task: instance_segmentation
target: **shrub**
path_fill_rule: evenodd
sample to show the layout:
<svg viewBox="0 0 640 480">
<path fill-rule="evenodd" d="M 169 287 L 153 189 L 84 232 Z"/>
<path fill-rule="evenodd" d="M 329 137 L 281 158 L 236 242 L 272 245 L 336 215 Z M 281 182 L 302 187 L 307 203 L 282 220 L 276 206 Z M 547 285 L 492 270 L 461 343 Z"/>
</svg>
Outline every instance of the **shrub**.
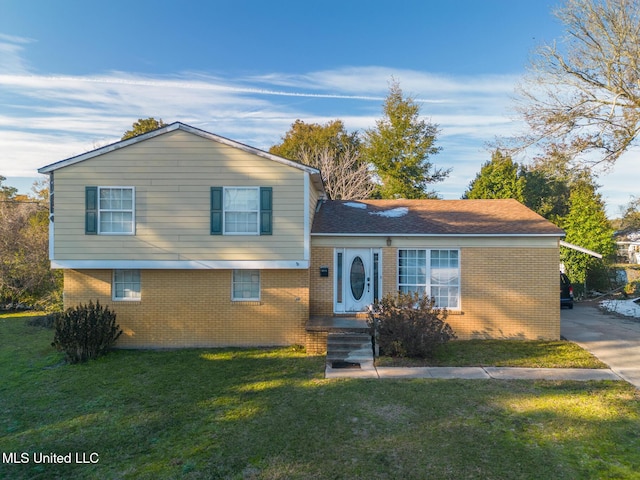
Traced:
<svg viewBox="0 0 640 480">
<path fill-rule="evenodd" d="M 395 295 L 386 295 L 374 307 L 373 311 L 369 315 L 368 323 L 374 334 L 381 353 L 388 356 L 425 358 L 432 357 L 437 346 L 444 344 L 450 340 L 457 338 L 451 326 L 445 321 L 448 314 L 446 309 L 435 308 L 434 300 L 426 296 L 421 296 L 416 293 L 399 293 Z"/>
<path fill-rule="evenodd" d="M 85 362 L 90 359 L 94 359 L 108 352 L 122 332 L 116 322 L 116 314 L 107 307 L 102 307 L 97 300 L 95 305 L 90 301 L 88 305 L 81 305 L 68 309 L 64 312 L 56 315 L 54 340 L 52 346 L 60 351 L 64 351 L 67 361 L 71 363 Z"/>
</svg>

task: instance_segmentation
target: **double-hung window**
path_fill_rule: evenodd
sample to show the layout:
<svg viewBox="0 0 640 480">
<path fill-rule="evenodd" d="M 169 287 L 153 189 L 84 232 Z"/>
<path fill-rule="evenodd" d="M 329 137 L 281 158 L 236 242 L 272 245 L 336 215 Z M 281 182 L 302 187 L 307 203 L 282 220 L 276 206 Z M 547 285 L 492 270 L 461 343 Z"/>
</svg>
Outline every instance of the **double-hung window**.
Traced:
<svg viewBox="0 0 640 480">
<path fill-rule="evenodd" d="M 211 235 L 272 235 L 273 229 L 272 223 L 273 217 L 273 192 L 272 187 L 211 187 Z"/>
<path fill-rule="evenodd" d="M 260 210 L 259 195 L 260 189 L 257 187 L 224 187 L 224 234 L 248 234 L 257 235 L 259 232 L 259 216 Z"/>
<path fill-rule="evenodd" d="M 260 270 L 233 270 L 232 287 L 232 301 L 260 301 Z"/>
<path fill-rule="evenodd" d="M 119 269 L 113 271 L 112 295 L 113 300 L 134 301 L 141 299 L 141 287 L 140 270 L 134 269 Z"/>
<path fill-rule="evenodd" d="M 458 309 L 460 305 L 460 274 L 459 251 L 450 249 L 400 249 L 398 253 L 398 289 L 404 293 L 415 292 L 428 295 L 434 299 L 437 307 L 454 309 Z"/>
<path fill-rule="evenodd" d="M 85 188 L 85 234 L 118 235 L 135 235 L 135 192 L 133 187 L 94 187 Z"/>
<path fill-rule="evenodd" d="M 134 189 L 131 187 L 99 187 L 99 233 L 104 234 L 134 234 Z"/>
</svg>

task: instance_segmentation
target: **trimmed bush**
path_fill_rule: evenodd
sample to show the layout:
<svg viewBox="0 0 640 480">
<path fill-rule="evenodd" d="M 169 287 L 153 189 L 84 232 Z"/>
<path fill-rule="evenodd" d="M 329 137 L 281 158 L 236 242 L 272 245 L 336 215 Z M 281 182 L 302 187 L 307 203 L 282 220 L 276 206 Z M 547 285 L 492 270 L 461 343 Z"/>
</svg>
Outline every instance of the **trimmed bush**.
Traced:
<svg viewBox="0 0 640 480">
<path fill-rule="evenodd" d="M 421 296 L 416 293 L 399 293 L 395 295 L 385 295 L 374 307 L 370 313 L 368 322 L 382 355 L 401 357 L 407 357 L 428 358 L 432 357 L 437 347 L 457 337 L 449 324 L 445 321 L 449 312 L 445 309 L 435 308 L 434 300 L 426 296 Z"/>
<path fill-rule="evenodd" d="M 116 314 L 107 307 L 101 306 L 97 300 L 94 306 L 91 300 L 88 305 L 81 305 L 68 309 L 64 312 L 56 315 L 54 340 L 52 346 L 60 351 L 64 351 L 67 362 L 74 364 L 97 358 L 107 353 L 113 346 L 115 342 L 123 332 L 116 323 Z"/>
</svg>

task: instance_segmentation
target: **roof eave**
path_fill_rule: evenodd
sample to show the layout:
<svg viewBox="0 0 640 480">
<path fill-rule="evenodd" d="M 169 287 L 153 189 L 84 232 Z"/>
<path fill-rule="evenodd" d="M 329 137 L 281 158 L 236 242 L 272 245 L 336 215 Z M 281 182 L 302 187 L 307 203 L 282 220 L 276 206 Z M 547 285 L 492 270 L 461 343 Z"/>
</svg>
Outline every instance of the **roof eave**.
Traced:
<svg viewBox="0 0 640 480">
<path fill-rule="evenodd" d="M 313 233 L 312 231 L 311 236 L 333 236 L 344 237 L 348 236 L 367 237 L 385 237 L 389 236 L 412 237 L 552 237 L 561 238 L 566 235 L 563 233 L 526 233 L 522 234 L 508 233 L 495 233 L 489 234 L 467 233 L 434 234 L 432 233 L 400 233 L 396 232 L 380 233 L 323 233 Z"/>
<path fill-rule="evenodd" d="M 138 143 L 175 130 L 182 130 L 219 143 L 283 164 L 306 172 L 312 175 L 320 175 L 319 170 L 272 154 L 258 149 L 190 126 L 179 122 L 175 122 L 158 129 L 126 140 L 119 141 L 115 143 L 39 168 L 38 173 L 47 174 L 64 167 L 68 166 Z"/>
</svg>

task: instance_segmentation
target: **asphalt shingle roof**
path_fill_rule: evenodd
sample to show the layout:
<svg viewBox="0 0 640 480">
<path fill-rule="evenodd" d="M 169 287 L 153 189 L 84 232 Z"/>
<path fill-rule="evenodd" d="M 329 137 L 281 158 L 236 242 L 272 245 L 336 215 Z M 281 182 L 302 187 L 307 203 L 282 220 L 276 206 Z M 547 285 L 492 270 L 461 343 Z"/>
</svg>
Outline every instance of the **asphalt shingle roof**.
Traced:
<svg viewBox="0 0 640 480">
<path fill-rule="evenodd" d="M 375 200 L 345 201 L 329 200 L 323 203 L 315 216 L 311 234 L 414 235 L 540 235 L 564 236 L 564 232 L 558 227 L 515 200 L 510 199 L 464 200 L 401 200 Z"/>
</svg>

